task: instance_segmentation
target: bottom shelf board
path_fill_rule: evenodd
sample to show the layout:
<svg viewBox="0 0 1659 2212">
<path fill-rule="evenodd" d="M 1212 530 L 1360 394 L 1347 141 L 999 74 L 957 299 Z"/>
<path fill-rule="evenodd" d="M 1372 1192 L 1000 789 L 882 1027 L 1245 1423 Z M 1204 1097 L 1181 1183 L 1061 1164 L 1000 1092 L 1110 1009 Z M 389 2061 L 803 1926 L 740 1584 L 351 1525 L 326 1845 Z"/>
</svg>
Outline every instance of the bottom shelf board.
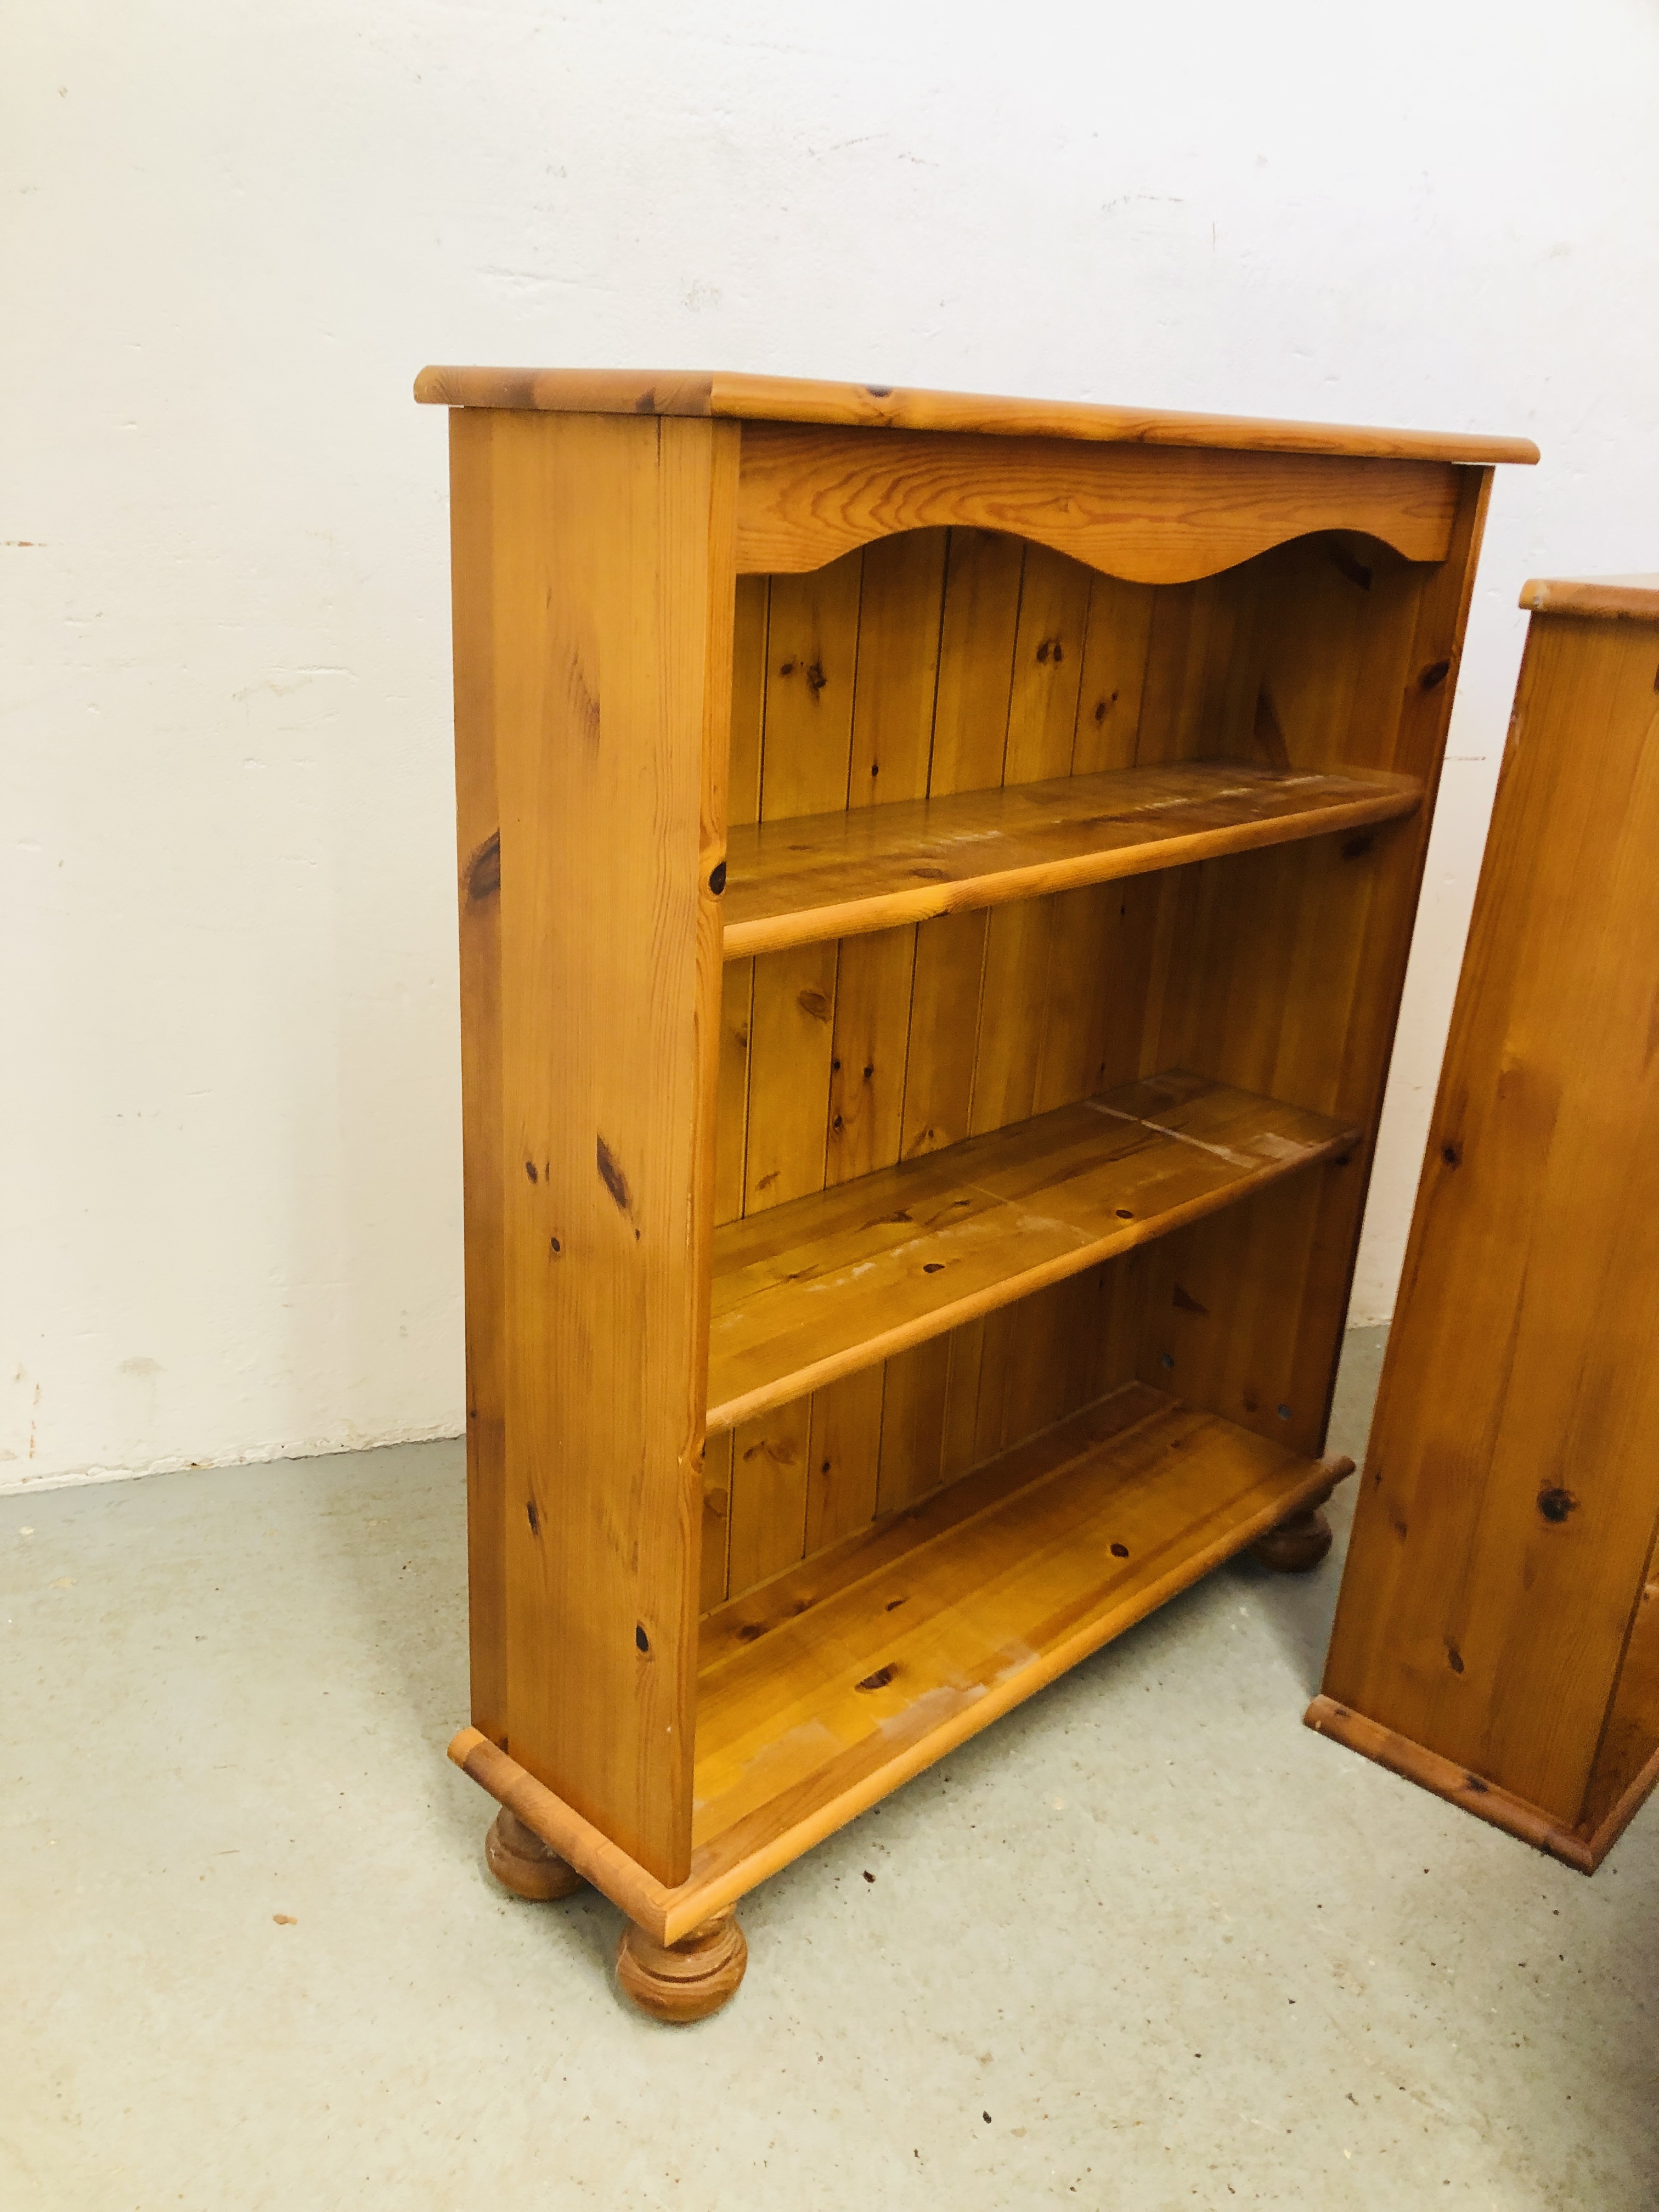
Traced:
<svg viewBox="0 0 1659 2212">
<path fill-rule="evenodd" d="M 673 1942 L 947 1752 L 1352 1472 L 1350 1460 L 1317 1461 L 1133 1382 L 903 1512 L 889 1517 L 706 1617 L 700 1645 L 693 1848 L 687 1880 L 666 1887 L 477 1729 L 459 1731 L 448 1755 L 660 1942 Z"/>
<path fill-rule="evenodd" d="M 735 1897 L 1133 1624 L 1349 1472 L 1352 1462 L 1310 1461 L 1235 1425 L 1133 1382 L 942 1491 L 710 1613 L 704 1622 L 700 1656 L 692 1867 L 685 1888 L 714 1905 Z"/>
</svg>

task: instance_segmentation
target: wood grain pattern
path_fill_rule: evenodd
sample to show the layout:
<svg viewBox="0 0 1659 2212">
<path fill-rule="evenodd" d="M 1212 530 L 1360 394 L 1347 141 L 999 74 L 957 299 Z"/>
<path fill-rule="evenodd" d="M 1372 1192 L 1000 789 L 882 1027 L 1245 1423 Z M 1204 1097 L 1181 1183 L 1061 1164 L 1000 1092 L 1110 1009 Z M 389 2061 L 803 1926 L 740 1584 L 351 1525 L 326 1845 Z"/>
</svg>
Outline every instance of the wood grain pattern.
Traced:
<svg viewBox="0 0 1659 2212">
<path fill-rule="evenodd" d="M 1158 598 L 1155 589 L 1095 573 L 1090 579 L 1089 606 L 1071 770 L 1079 775 L 1135 765 L 1153 612 Z"/>
<path fill-rule="evenodd" d="M 847 806 L 862 569 L 861 556 L 834 562 L 816 574 L 774 579 L 769 592 L 761 818 L 809 815 Z"/>
<path fill-rule="evenodd" d="M 968 1135 L 979 1016 L 981 1000 L 988 916 L 981 911 L 923 922 L 916 932 L 909 1044 L 901 1140 L 902 1157 L 909 1160 L 960 1141 Z"/>
<path fill-rule="evenodd" d="M 583 1887 L 582 1877 L 502 1805 L 486 1834 L 484 1853 L 489 1870 L 507 1890 L 527 1902 L 551 1902 L 572 1894 Z"/>
<path fill-rule="evenodd" d="M 744 576 L 736 580 L 732 636 L 733 678 L 731 732 L 728 750 L 727 819 L 729 823 L 752 823 L 759 817 L 761 765 L 766 696 L 769 610 L 769 580 L 763 576 Z"/>
<path fill-rule="evenodd" d="M 908 1511 L 888 1518 L 712 1615 L 703 1628 L 698 1710 L 708 1732 L 698 1758 L 698 1838 L 687 1881 L 672 1889 L 656 1881 L 474 1729 L 459 1733 L 448 1755 L 658 1941 L 672 1942 L 1127 1627 L 1352 1468 L 1350 1461 L 1310 1462 L 1134 1384 Z"/>
<path fill-rule="evenodd" d="M 1055 900 L 1046 898 L 999 907 L 989 915 L 969 1122 L 972 1135 L 1000 1129 L 1031 1116 L 1042 1036 L 1049 990 Z"/>
<path fill-rule="evenodd" d="M 447 1746 L 447 1757 L 577 1872 L 660 1940 L 666 1936 L 673 1912 L 677 1889 L 664 1882 L 479 1730 L 470 1727 L 459 1731 Z"/>
<path fill-rule="evenodd" d="M 730 1592 L 729 1550 L 732 1484 L 733 1437 L 731 1432 L 707 1439 L 703 1474 L 703 1513 L 700 1558 L 699 1611 L 703 1613 L 724 1601 Z"/>
<path fill-rule="evenodd" d="M 725 963 L 722 982 L 714 1219 L 718 1223 L 738 1218 L 744 1210 L 755 961 L 747 959 Z"/>
<path fill-rule="evenodd" d="M 1429 1144 L 1324 1689 L 1334 1702 L 1509 1793 L 1554 1826 L 1583 1833 L 1659 1747 L 1626 1736 L 1593 1814 L 1589 1797 L 1642 1609 L 1659 1515 L 1659 1479 L 1645 1441 L 1659 1413 L 1651 1347 L 1659 1328 L 1659 1165 L 1648 1136 L 1659 1109 L 1653 977 L 1631 951 L 1659 937 L 1659 878 L 1650 858 L 1659 807 L 1659 627 L 1552 612 L 1534 616 Z"/>
<path fill-rule="evenodd" d="M 729 836 L 724 941 L 729 958 L 1013 902 L 1226 854 L 1366 827 L 1413 813 L 1422 800 L 1421 779 L 1381 773 L 1351 775 L 1260 765 L 1247 760 L 1200 760 L 1054 779 L 733 829 Z"/>
<path fill-rule="evenodd" d="M 1024 550 L 1018 539 L 994 532 L 959 528 L 950 532 L 948 563 L 942 609 L 928 790 L 934 796 L 999 787 L 1003 779 Z"/>
<path fill-rule="evenodd" d="M 618 1941 L 617 1974 L 619 1987 L 640 2009 L 664 2025 L 687 2025 L 708 2017 L 728 2002 L 744 1978 L 748 1956 L 746 1940 L 729 1909 L 715 1914 L 672 1944 L 659 1944 L 633 1923 L 625 1923 Z"/>
<path fill-rule="evenodd" d="M 757 1418 L 744 1420 L 734 1430 L 732 1460 L 732 1502 L 728 1544 L 728 1588 L 734 1596 L 779 1572 L 802 1557 L 808 1517 L 810 1402 L 799 1395 L 791 1402 L 775 1402 Z"/>
<path fill-rule="evenodd" d="M 835 1185 L 891 1164 L 900 1158 L 902 1121 L 913 988 L 915 937 L 911 930 L 901 929 L 848 939 L 840 946 L 829 1093 L 829 1122 L 824 1182 Z"/>
<path fill-rule="evenodd" d="M 768 1869 L 824 1834 L 1053 1678 L 1350 1469 L 1352 1462 L 1310 1463 L 1139 1386 L 1132 1386 L 924 1504 L 723 1609 L 705 1623 L 699 1690 L 698 1820 L 692 1883 L 703 1897 L 738 1896 Z"/>
<path fill-rule="evenodd" d="M 731 1224 L 716 1233 L 708 1422 L 713 1433 L 1133 1246 L 1272 1181 L 1351 1148 L 1357 1133 L 1335 1122 L 1175 1072 Z"/>
<path fill-rule="evenodd" d="M 864 553 L 857 651 L 857 684 L 848 804 L 854 808 L 926 796 L 928 787 L 938 677 L 940 623 L 949 532 L 939 530 L 907 533 L 871 544 Z"/>
<path fill-rule="evenodd" d="M 825 1174 L 826 1128 L 823 1103 L 831 1072 L 836 994 L 837 948 L 833 941 L 803 945 L 756 960 L 750 1030 L 748 1114 L 744 1147 L 745 1212 L 773 1206 L 822 1188 Z"/>
<path fill-rule="evenodd" d="M 708 1927 L 745 1889 L 1214 1562 L 1311 1504 L 1333 1478 L 1317 1455 L 1495 446 L 740 380 L 433 372 L 422 389 L 454 401 L 457 696 L 464 978 L 475 1717 L 454 1753 L 532 1835 L 623 1905 L 647 1995 L 682 2005 L 699 1943 L 729 1984 L 739 1941 Z M 1659 1650 L 1635 1606 L 1589 1788 L 1600 1833 L 1629 1814 L 1659 1722 Z"/>
<path fill-rule="evenodd" d="M 415 380 L 416 401 L 449 406 L 699 416 L 761 421 L 972 431 L 991 435 L 1024 434 L 1240 450 L 1345 453 L 1477 463 L 1536 462 L 1537 447 L 1524 439 L 1282 421 L 1018 398 L 1013 398 L 717 372 L 428 367 Z"/>
<path fill-rule="evenodd" d="M 946 1334 L 904 1350 L 885 1363 L 885 1383 L 878 1480 L 877 1510 L 885 1515 L 929 1494 L 945 1479 L 942 1457 L 951 1345 Z"/>
<path fill-rule="evenodd" d="M 1012 533 L 1123 580 L 1164 585 L 1211 575 L 1306 533 L 1333 529 L 1363 530 L 1416 562 L 1445 558 L 1458 495 L 1458 470 L 1442 462 L 1188 451 L 1010 437 L 990 443 L 969 434 L 819 429 L 753 423 L 744 430 L 738 520 L 738 568 L 780 574 L 816 569 L 872 540 L 900 532 L 948 526 Z"/>
<path fill-rule="evenodd" d="M 1585 1794 L 1581 1825 L 1599 1838 L 1617 1824 L 1618 1833 L 1654 1785 L 1659 1766 L 1659 1553 L 1658 1549 L 1648 1565 L 1647 1577 L 1631 1626 L 1620 1674 Z"/>
<path fill-rule="evenodd" d="M 1002 773 L 1005 784 L 1027 784 L 1067 775 L 1071 771 L 1092 580 L 1088 570 L 1040 545 L 1025 548 L 1013 660 L 1013 675 Z"/>
<path fill-rule="evenodd" d="M 815 1394 L 811 1399 L 807 1507 L 803 1553 L 811 1554 L 867 1524 L 877 1510 L 878 1472 L 882 1449 L 886 1370 L 879 1364 L 845 1377 Z"/>
<path fill-rule="evenodd" d="M 1585 1839 L 1501 1787 L 1321 1694 L 1311 1702 L 1304 1717 L 1307 1727 L 1344 1744 L 1405 1778 L 1410 1780 L 1583 1872 L 1593 1872 L 1595 1861 Z"/>
<path fill-rule="evenodd" d="M 501 1103 L 501 852 L 495 761 L 495 669 L 490 642 L 493 545 L 490 442 L 470 434 L 452 434 L 450 461 L 460 988 L 465 1015 L 461 1027 L 470 1676 L 473 1723 L 499 1744 L 508 1736 L 505 1306 L 503 1138 Z"/>
<path fill-rule="evenodd" d="M 1659 620 L 1659 574 L 1646 574 L 1570 580 L 1533 579 L 1522 586 L 1519 603 L 1522 609 L 1617 619 L 1623 618 L 1651 623 Z"/>
<path fill-rule="evenodd" d="M 688 1850 L 690 1749 L 682 1720 L 690 1705 L 702 1502 L 702 1433 L 719 1001 L 720 914 L 706 880 L 719 848 L 730 693 L 733 434 L 708 425 L 509 415 L 461 416 L 451 426 L 474 529 L 456 641 L 457 682 L 488 702 L 459 726 L 464 748 L 492 750 L 500 818 L 499 1025 L 474 1043 L 499 1050 L 501 1153 L 474 1152 L 500 1192 L 505 1730 L 515 1757 L 662 1879 L 678 1878 Z M 652 836 L 634 833 L 641 790 L 650 793 Z"/>
<path fill-rule="evenodd" d="M 1487 481 L 1469 471 L 1449 561 L 1425 571 L 1364 541 L 1318 538 L 1267 556 L 1238 614 L 1217 606 L 1191 634 L 1210 697 L 1253 703 L 1298 769 L 1414 775 L 1425 784 L 1424 805 L 1394 823 L 1211 863 L 1168 878 L 1164 984 L 1147 1012 L 1153 1064 L 1183 1064 L 1331 1115 L 1371 1133 L 1350 1162 L 1286 1189 L 1281 1206 L 1190 1230 L 1151 1263 L 1164 1278 L 1150 1293 L 1141 1374 L 1154 1382 L 1173 1348 L 1182 1395 L 1306 1453 L 1318 1450 L 1326 1428 L 1358 1237 L 1484 517 Z M 1140 742 L 1188 743 L 1184 712 L 1153 714 L 1150 678 Z M 1215 658 L 1215 637 L 1230 639 L 1225 659 Z"/>
</svg>

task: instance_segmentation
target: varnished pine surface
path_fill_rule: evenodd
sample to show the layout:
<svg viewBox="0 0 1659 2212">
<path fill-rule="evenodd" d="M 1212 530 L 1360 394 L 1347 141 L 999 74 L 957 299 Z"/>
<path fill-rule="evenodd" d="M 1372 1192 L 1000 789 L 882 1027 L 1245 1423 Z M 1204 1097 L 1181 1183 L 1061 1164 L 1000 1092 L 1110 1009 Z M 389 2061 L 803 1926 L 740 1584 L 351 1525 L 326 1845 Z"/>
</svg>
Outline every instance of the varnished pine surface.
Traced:
<svg viewBox="0 0 1659 2212">
<path fill-rule="evenodd" d="M 732 416 L 746 420 L 1062 437 L 1085 441 L 1277 452 L 1430 459 L 1457 463 L 1536 462 L 1539 450 L 1522 438 L 1364 427 L 931 391 L 717 372 L 430 366 L 416 378 L 415 398 L 422 403 L 455 406 L 634 414 Z"/>
<path fill-rule="evenodd" d="M 720 957 L 719 904 L 707 880 L 730 713 L 731 529 L 738 434 L 731 424 L 462 411 L 451 418 L 458 571 L 454 645 L 461 811 L 473 1620 L 479 1717 L 665 1881 L 684 1872 L 690 1778 L 686 1733 L 699 1595 L 687 1504 L 698 1480 Z"/>
<path fill-rule="evenodd" d="M 721 1226 L 714 1233 L 708 1427 L 714 1433 L 1140 1243 L 1352 1146 L 1357 1132 L 1328 1118 L 1175 1070 Z"/>
<path fill-rule="evenodd" d="M 688 1880 L 667 1890 L 474 1730 L 462 1730 L 449 1747 L 451 1759 L 505 1803 L 659 1942 L 672 1942 L 1183 1589 L 1352 1469 L 1350 1461 L 1311 1461 L 1138 1383 L 1130 1385 L 907 1511 L 890 1517 L 716 1613 L 704 1624 L 699 1674 L 695 1846 Z"/>
<path fill-rule="evenodd" d="M 916 1507 L 724 1608 L 704 1623 L 700 1667 L 692 1885 L 708 1890 L 781 1849 L 779 1863 L 821 1836 L 1143 1616 L 1327 1486 L 1351 1463 L 1311 1462 L 1139 1384 L 1132 1384 Z"/>
<path fill-rule="evenodd" d="M 1423 1170 L 1322 1689 L 1332 1703 L 1521 1802 L 1555 1829 L 1582 1832 L 1659 1753 L 1659 1709 L 1636 1690 L 1659 1504 L 1652 1437 L 1659 1422 L 1659 1158 L 1651 1139 L 1659 1112 L 1650 947 L 1659 939 L 1659 716 L 1654 633 L 1633 622 L 1557 620 L 1547 612 L 1532 620 Z"/>
<path fill-rule="evenodd" d="M 1406 1780 L 1411 1781 L 1584 1873 L 1593 1872 L 1597 1860 L 1587 1840 L 1564 1823 L 1482 1776 L 1322 1693 L 1313 1699 L 1304 1716 L 1306 1726 L 1356 1751 Z"/>
<path fill-rule="evenodd" d="M 1421 781 L 1407 775 L 1324 774 L 1241 761 L 1196 761 L 1112 771 L 735 826 L 729 830 L 724 912 L 726 960 L 1039 896 L 1230 854 L 1388 821 L 1411 813 L 1421 801 Z"/>
<path fill-rule="evenodd" d="M 1533 611 L 1659 623 L 1659 574 L 1645 574 L 1569 580 L 1533 579 L 1522 586 L 1518 605 Z"/>
<path fill-rule="evenodd" d="M 740 573 L 797 573 L 817 568 L 867 542 L 941 526 L 1003 532 L 1048 549 L 1117 579 L 1164 586 L 1212 575 L 1290 540 L 1337 529 L 1364 533 L 1419 563 L 1443 561 L 1450 544 L 1462 472 L 1445 462 L 1334 455 L 1197 451 L 938 431 L 867 430 L 754 422 L 743 428 L 736 524 L 736 562 Z"/>
</svg>

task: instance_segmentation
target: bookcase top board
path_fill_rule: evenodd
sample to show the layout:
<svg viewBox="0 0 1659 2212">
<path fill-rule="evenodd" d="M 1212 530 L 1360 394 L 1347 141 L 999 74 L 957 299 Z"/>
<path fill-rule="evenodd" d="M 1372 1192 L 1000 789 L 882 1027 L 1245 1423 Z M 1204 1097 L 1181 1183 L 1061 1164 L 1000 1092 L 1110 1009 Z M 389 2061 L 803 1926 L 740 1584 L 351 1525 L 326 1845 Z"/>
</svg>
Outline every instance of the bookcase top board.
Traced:
<svg viewBox="0 0 1659 2212">
<path fill-rule="evenodd" d="M 1529 439 L 1254 418 L 704 371 L 428 366 L 419 373 L 413 389 L 417 402 L 465 408 L 725 418 L 794 424 L 1065 438 L 1091 442 L 1437 461 L 1480 465 L 1538 461 L 1538 448 Z"/>
<path fill-rule="evenodd" d="M 1519 606 L 1534 612 L 1558 613 L 1659 622 L 1659 573 L 1576 579 L 1529 579 L 1520 593 Z"/>
</svg>

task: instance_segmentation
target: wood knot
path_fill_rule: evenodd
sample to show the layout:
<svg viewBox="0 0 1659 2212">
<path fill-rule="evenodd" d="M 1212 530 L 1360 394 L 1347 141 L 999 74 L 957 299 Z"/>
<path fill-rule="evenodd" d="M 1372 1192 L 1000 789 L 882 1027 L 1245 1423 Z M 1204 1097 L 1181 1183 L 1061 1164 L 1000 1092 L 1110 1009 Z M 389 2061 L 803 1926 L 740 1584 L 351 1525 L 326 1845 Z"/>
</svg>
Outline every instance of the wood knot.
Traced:
<svg viewBox="0 0 1659 2212">
<path fill-rule="evenodd" d="M 1419 681 L 1420 689 L 1426 692 L 1434 690 L 1444 682 L 1450 672 L 1451 665 L 1449 658 L 1442 658 L 1425 666 L 1419 673 Z"/>
<path fill-rule="evenodd" d="M 471 902 L 481 902 L 499 892 L 501 882 L 501 834 L 496 830 L 478 848 L 469 863 L 466 873 L 467 896 Z"/>
<path fill-rule="evenodd" d="M 1546 1520 L 1554 1525 L 1563 1524 L 1580 1503 L 1576 1496 L 1563 1487 L 1553 1486 L 1541 1491 L 1537 1500 L 1538 1510 Z"/>
<path fill-rule="evenodd" d="M 596 1139 L 596 1162 L 599 1176 L 618 1210 L 627 1216 L 630 1209 L 630 1194 L 624 1171 L 600 1134 Z"/>
</svg>

